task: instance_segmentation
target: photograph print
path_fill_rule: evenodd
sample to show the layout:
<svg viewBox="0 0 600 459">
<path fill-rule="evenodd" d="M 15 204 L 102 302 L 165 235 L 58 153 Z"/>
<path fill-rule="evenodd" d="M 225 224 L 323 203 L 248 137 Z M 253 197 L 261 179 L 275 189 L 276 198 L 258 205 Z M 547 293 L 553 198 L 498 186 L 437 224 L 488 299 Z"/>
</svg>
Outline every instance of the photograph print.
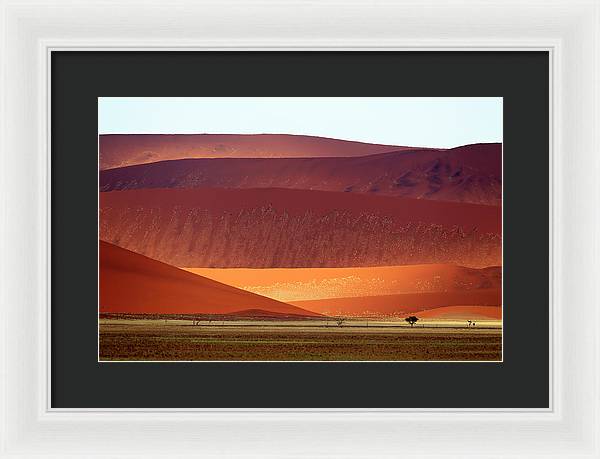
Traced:
<svg viewBox="0 0 600 459">
<path fill-rule="evenodd" d="M 503 336 L 502 267 L 502 129 L 503 101 L 501 97 L 428 98 L 370 97 L 213 97 L 191 98 L 99 97 L 98 102 L 99 261 L 98 356 L 100 362 L 135 361 L 292 361 L 296 362 L 375 361 L 502 361 Z"/>
</svg>

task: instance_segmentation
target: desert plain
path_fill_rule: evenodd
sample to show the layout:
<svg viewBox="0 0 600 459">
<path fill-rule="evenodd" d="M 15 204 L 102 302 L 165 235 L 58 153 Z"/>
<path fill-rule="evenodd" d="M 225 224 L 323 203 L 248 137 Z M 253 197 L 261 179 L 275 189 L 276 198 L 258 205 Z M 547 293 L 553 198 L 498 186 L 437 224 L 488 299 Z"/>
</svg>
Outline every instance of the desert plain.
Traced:
<svg viewBox="0 0 600 459">
<path fill-rule="evenodd" d="M 100 360 L 191 361 L 418 361 L 497 361 L 502 359 L 501 320 L 484 320 L 470 329 L 463 321 L 441 320 L 430 320 L 411 327 L 401 319 L 385 321 L 358 319 L 349 319 L 339 326 L 335 320 L 296 321 L 292 320 L 200 320 L 178 319 L 116 318 L 100 318 Z"/>
</svg>

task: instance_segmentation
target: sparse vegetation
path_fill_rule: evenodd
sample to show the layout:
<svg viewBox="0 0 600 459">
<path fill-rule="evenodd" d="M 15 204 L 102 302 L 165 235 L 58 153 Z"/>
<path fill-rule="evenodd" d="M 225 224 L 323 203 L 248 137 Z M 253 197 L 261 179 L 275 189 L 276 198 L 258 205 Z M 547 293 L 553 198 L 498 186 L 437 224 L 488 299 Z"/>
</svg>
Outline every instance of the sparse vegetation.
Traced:
<svg viewBox="0 0 600 459">
<path fill-rule="evenodd" d="M 413 327 L 415 323 L 419 320 L 418 317 L 414 316 L 410 316 L 406 318 L 405 319 L 406 323 L 407 322 Z"/>
</svg>

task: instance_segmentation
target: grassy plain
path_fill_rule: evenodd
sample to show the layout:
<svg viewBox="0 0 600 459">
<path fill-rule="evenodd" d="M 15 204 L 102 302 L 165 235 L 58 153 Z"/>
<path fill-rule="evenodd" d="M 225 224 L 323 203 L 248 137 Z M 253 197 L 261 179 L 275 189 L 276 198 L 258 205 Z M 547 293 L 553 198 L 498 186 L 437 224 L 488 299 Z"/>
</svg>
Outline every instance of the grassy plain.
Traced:
<svg viewBox="0 0 600 459">
<path fill-rule="evenodd" d="M 100 318 L 99 361 L 333 361 L 408 361 L 413 360 L 500 361 L 502 357 L 502 338 L 501 321 L 478 321 L 476 328 L 467 328 L 464 321 L 442 320 L 419 321 L 413 328 L 399 320 L 385 320 L 349 319 L 340 327 L 332 320 L 231 320 L 203 321 L 195 326 L 193 320 L 112 318 Z"/>
</svg>

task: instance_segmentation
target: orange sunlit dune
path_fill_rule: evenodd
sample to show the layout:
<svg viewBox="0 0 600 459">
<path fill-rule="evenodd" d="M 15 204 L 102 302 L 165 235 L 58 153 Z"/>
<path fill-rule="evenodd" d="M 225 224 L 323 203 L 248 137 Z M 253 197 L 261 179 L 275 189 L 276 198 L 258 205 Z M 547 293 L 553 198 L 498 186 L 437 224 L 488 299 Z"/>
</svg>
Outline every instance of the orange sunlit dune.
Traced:
<svg viewBox="0 0 600 459">
<path fill-rule="evenodd" d="M 423 292 L 437 292 L 501 288 L 501 267 L 477 269 L 467 268 L 453 265 L 429 264 L 420 265 L 376 267 L 324 268 L 284 268 L 262 269 L 231 268 L 227 269 L 213 268 L 183 268 L 193 273 L 249 291 L 284 302 L 350 297 L 361 297 Z"/>
</svg>

